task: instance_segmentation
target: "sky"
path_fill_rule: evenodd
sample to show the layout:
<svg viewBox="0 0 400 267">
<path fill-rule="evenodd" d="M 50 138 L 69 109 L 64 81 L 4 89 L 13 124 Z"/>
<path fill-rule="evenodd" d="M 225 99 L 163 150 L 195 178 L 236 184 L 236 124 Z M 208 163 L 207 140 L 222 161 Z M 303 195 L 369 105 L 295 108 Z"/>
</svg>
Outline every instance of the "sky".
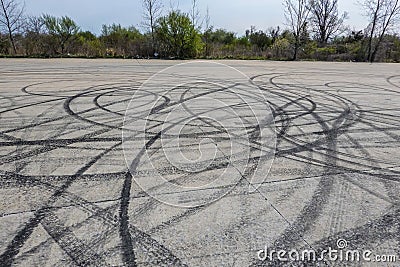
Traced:
<svg viewBox="0 0 400 267">
<path fill-rule="evenodd" d="M 116 23 L 125 26 L 134 26 L 142 30 L 141 23 L 143 15 L 142 4 L 142 0 L 70 0 L 66 1 L 58 0 L 25 0 L 25 10 L 28 15 L 34 15 L 38 16 L 44 13 L 56 16 L 60 16 L 67 15 L 76 21 L 83 31 L 88 30 L 97 34 L 100 33 L 102 25 Z M 282 0 L 198 0 L 201 16 L 204 17 L 208 6 L 212 25 L 216 28 L 223 28 L 241 35 L 253 25 L 258 29 L 265 30 L 269 28 L 278 26 L 285 27 L 285 21 Z M 339 10 L 349 12 L 349 19 L 345 22 L 353 28 L 360 30 L 365 28 L 367 24 L 366 19 L 362 16 L 362 12 L 357 5 L 357 0 L 339 0 Z M 179 6 L 179 9 L 185 12 L 190 10 L 190 0 L 161 0 L 164 6 L 163 11 L 167 13 L 171 6 L 171 1 L 173 6 Z"/>
</svg>

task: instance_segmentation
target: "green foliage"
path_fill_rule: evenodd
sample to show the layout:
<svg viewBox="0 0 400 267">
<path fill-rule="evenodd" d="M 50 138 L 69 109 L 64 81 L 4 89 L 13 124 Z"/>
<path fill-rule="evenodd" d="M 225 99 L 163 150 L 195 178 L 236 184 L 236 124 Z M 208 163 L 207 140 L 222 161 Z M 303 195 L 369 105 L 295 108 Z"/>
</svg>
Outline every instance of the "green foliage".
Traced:
<svg viewBox="0 0 400 267">
<path fill-rule="evenodd" d="M 204 45 L 198 32 L 187 14 L 182 13 L 179 11 L 172 11 L 166 16 L 159 19 L 157 28 L 156 29 L 156 35 L 159 42 L 160 51 L 165 57 L 167 56 L 179 58 L 190 58 L 197 57 L 203 49 Z"/>
<path fill-rule="evenodd" d="M 103 37 L 107 37 L 111 39 L 118 39 L 133 40 L 137 39 L 141 37 L 141 33 L 135 27 L 131 26 L 127 28 L 123 27 L 119 24 L 114 24 L 110 25 L 103 25 L 102 27 L 102 31 L 101 36 Z"/>
<path fill-rule="evenodd" d="M 39 17 L 28 17 L 22 33 L 13 35 L 17 49 L 20 55 L 45 57 L 62 56 L 102 57 L 141 58 L 151 58 L 156 51 L 162 58 L 197 58 L 202 57 L 220 59 L 263 59 L 290 60 L 294 58 L 302 60 L 355 61 L 365 61 L 368 53 L 368 34 L 363 31 L 354 31 L 338 36 L 323 45 L 315 39 L 309 37 L 307 22 L 296 37 L 292 29 L 282 31 L 278 28 L 270 28 L 265 31 L 258 30 L 253 26 L 242 35 L 223 29 L 215 29 L 208 23 L 203 33 L 194 26 L 188 14 L 178 11 L 173 11 L 158 19 L 155 23 L 154 37 L 151 33 L 142 33 L 134 27 L 124 27 L 119 24 L 103 25 L 99 37 L 89 31 L 80 31 L 79 26 L 68 16 L 56 17 L 49 15 L 43 15 Z M 376 56 L 378 61 L 395 62 L 400 62 L 400 37 L 392 34 L 387 34 L 382 37 L 380 48 Z M 8 36 L 0 34 L 0 54 L 6 55 L 12 52 Z M 378 42 L 374 38 L 373 42 Z"/>
<path fill-rule="evenodd" d="M 316 54 L 317 49 L 318 51 L 318 46 L 319 42 L 316 40 L 312 41 L 311 41 L 305 44 L 303 50 L 303 54 L 304 58 L 313 58 Z"/>
<path fill-rule="evenodd" d="M 270 37 L 264 32 L 260 30 L 259 31 L 255 31 L 255 28 L 252 28 L 252 30 L 246 32 L 246 36 L 247 36 L 251 44 L 255 45 L 257 48 L 263 51 L 267 48 L 271 46 L 273 43 L 273 41 L 271 37 Z"/>
<path fill-rule="evenodd" d="M 236 40 L 236 44 L 240 46 L 249 47 L 250 47 L 251 44 L 249 40 L 246 36 L 243 36 L 241 37 Z"/>
<path fill-rule="evenodd" d="M 216 43 L 218 43 L 226 45 L 233 44 L 236 38 L 235 35 L 235 33 L 227 31 L 228 30 L 222 29 L 218 29 L 215 31 L 211 32 L 210 37 L 211 42 Z"/>
<path fill-rule="evenodd" d="M 80 47 L 79 51 L 76 51 L 77 54 L 82 54 L 83 56 L 91 58 L 96 57 L 102 57 L 105 53 L 105 48 L 103 43 L 92 33 L 88 31 L 84 31 L 86 32 L 79 32 L 76 37 L 78 43 L 77 47 Z"/>
<path fill-rule="evenodd" d="M 336 54 L 336 50 L 337 51 L 335 46 L 327 46 L 325 47 L 318 47 L 315 52 L 314 54 L 314 58 L 318 60 L 328 60 L 330 55 L 332 55 Z"/>
<path fill-rule="evenodd" d="M 127 57 L 131 57 L 135 56 L 140 52 L 136 50 L 137 44 L 143 40 L 143 36 L 136 28 L 132 26 L 127 28 L 123 27 L 119 24 L 114 24 L 110 25 L 102 25 L 102 33 L 100 37 L 101 42 L 106 46 L 107 50 L 107 56 Z"/>
<path fill-rule="evenodd" d="M 391 53 L 390 58 L 392 58 L 394 62 L 395 62 L 399 63 L 400 61 L 400 39 L 398 38 L 393 41 L 392 55 Z"/>
<path fill-rule="evenodd" d="M 81 41 L 83 42 L 86 41 L 93 41 L 97 39 L 97 38 L 94 34 L 89 31 L 84 31 L 86 32 L 80 32 L 77 34 L 77 38 Z"/>
<path fill-rule="evenodd" d="M 272 46 L 272 55 L 274 59 L 280 59 L 278 60 L 287 59 L 290 55 L 290 42 L 287 38 L 283 37 L 279 38 L 278 38 Z"/>
<path fill-rule="evenodd" d="M 10 43 L 8 39 L 4 34 L 3 36 L 0 32 L 0 54 L 8 54 L 9 52 L 10 47 L 11 49 Z"/>
<path fill-rule="evenodd" d="M 73 37 L 79 32 L 79 26 L 70 18 L 66 16 L 59 18 L 46 14 L 42 16 L 42 18 L 45 26 L 49 35 L 54 37 L 57 41 L 61 49 L 61 54 L 64 54 L 67 43 Z"/>
</svg>

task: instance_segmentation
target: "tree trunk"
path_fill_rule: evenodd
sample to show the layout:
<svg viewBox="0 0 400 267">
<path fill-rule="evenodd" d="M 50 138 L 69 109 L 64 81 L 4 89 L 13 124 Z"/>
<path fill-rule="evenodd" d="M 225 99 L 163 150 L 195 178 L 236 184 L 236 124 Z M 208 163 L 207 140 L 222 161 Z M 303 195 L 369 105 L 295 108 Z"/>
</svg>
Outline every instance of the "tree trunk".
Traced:
<svg viewBox="0 0 400 267">
<path fill-rule="evenodd" d="M 14 54 L 17 54 L 17 52 L 14 39 L 11 31 L 9 29 L 9 38 L 12 45 L 13 50 Z"/>
<path fill-rule="evenodd" d="M 64 53 L 65 47 L 64 43 L 61 43 L 61 55 L 65 54 Z"/>
<path fill-rule="evenodd" d="M 372 48 L 373 36 L 371 32 L 371 35 L 369 39 L 368 48 L 368 52 L 367 57 L 368 61 L 372 63 Z"/>
<path fill-rule="evenodd" d="M 15 54 L 17 53 L 15 43 L 13 36 L 12 31 L 10 20 L 10 18 L 8 14 L 8 9 L 7 11 L 3 1 L 1 1 L 1 5 L 3 10 L 6 21 L 7 27 L 8 32 L 10 41 L 11 42 L 14 53 Z"/>
<path fill-rule="evenodd" d="M 299 41 L 296 40 L 295 45 L 293 59 L 291 60 L 296 61 L 298 57 L 298 52 L 300 45 L 299 46 Z"/>
<path fill-rule="evenodd" d="M 382 2 L 378 1 L 377 6 L 375 10 L 373 19 L 372 24 L 371 34 L 370 35 L 368 47 L 368 61 L 372 63 L 373 61 L 372 55 L 373 53 L 372 48 L 373 44 L 373 39 L 374 35 L 378 20 L 378 13 L 380 9 L 380 5 L 381 3 Z"/>
</svg>

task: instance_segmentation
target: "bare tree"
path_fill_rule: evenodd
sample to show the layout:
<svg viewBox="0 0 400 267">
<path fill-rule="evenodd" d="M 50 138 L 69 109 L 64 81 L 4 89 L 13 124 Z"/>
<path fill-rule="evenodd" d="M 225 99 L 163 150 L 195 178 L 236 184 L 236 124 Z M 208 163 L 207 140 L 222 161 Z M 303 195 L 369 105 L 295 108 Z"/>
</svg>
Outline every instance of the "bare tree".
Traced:
<svg viewBox="0 0 400 267">
<path fill-rule="evenodd" d="M 200 12 L 198 8 L 198 0 L 192 0 L 192 4 L 190 12 L 190 18 L 194 27 L 197 28 L 201 28 L 200 22 L 199 24 Z"/>
<path fill-rule="evenodd" d="M 274 44 L 277 39 L 279 38 L 280 32 L 281 30 L 279 26 L 275 27 L 277 28 L 271 27 L 267 30 L 269 35 L 270 36 L 272 40 L 272 44 Z"/>
<path fill-rule="evenodd" d="M 314 33 L 316 34 L 316 38 L 321 45 L 326 45 L 329 39 L 330 39 L 336 35 L 344 32 L 344 22 L 348 17 L 347 11 L 340 15 L 338 8 L 338 0 L 310 0 L 309 5 L 311 12 L 311 21 Z"/>
<path fill-rule="evenodd" d="M 208 31 L 206 30 L 212 29 L 211 20 L 209 9 L 209 7 L 207 6 L 205 18 L 204 17 L 205 25 L 205 30 Z"/>
<path fill-rule="evenodd" d="M 297 60 L 299 48 L 303 45 L 303 38 L 307 30 L 307 24 L 309 17 L 310 11 L 307 0 L 284 0 L 285 13 L 285 17 L 295 39 L 293 60 Z"/>
<path fill-rule="evenodd" d="M 153 54 L 155 51 L 155 31 L 157 20 L 160 18 L 162 10 L 162 4 L 160 0 L 143 0 L 143 10 L 144 8 L 143 18 L 144 20 L 143 25 L 148 28 L 151 34 Z"/>
<path fill-rule="evenodd" d="M 206 14 L 204 20 L 205 24 L 203 36 L 205 45 L 205 55 L 207 58 L 210 54 L 210 36 L 212 32 L 213 28 L 213 27 L 211 24 L 211 19 L 209 11 L 209 9 L 207 6 Z"/>
<path fill-rule="evenodd" d="M 26 20 L 25 27 L 25 32 L 31 32 L 36 34 L 40 34 L 44 32 L 45 28 L 45 22 L 43 18 L 42 17 L 32 16 L 28 16 Z"/>
<path fill-rule="evenodd" d="M 400 17 L 400 4 L 399 0 L 364 0 L 366 1 L 362 4 L 365 10 L 365 15 L 369 18 L 370 22 L 368 29 L 369 33 L 368 50 L 367 58 L 370 63 L 374 62 L 378 51 L 383 40 L 387 32 L 399 21 Z"/>
<path fill-rule="evenodd" d="M 46 29 L 44 19 L 40 16 L 41 17 L 33 16 L 28 16 L 24 25 L 24 33 L 25 33 L 23 41 L 24 46 L 26 54 L 31 55 L 37 55 L 46 53 L 45 49 L 47 48 L 46 35 L 45 36 Z"/>
<path fill-rule="evenodd" d="M 14 34 L 19 31 L 22 26 L 24 9 L 24 5 L 23 5 L 16 0 L 0 0 L 0 29 L 2 28 L 6 30 L 14 52 L 16 54 L 17 52 L 14 38 Z"/>
</svg>

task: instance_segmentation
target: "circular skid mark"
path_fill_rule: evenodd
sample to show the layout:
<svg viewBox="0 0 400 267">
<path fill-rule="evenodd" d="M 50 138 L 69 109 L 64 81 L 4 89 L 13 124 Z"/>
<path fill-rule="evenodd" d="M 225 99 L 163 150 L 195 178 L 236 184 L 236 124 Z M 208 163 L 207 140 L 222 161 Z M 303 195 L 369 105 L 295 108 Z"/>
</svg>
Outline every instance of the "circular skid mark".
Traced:
<svg viewBox="0 0 400 267">
<path fill-rule="evenodd" d="M 253 85 L 247 76 L 235 69 L 222 64 L 206 62 L 191 62 L 170 67 L 154 75 L 135 92 L 126 111 L 123 129 L 123 148 L 126 162 L 137 184 L 149 195 L 166 204 L 182 207 L 197 207 L 216 201 L 231 191 L 244 178 L 250 183 L 249 190 L 254 191 L 266 178 L 273 162 L 276 140 L 276 134 L 273 115 L 263 92 Z M 178 170 L 180 176 L 191 175 L 190 179 L 177 179 L 178 175 L 165 175 L 160 170 L 168 167 Z M 154 175 L 144 177 L 134 176 L 141 170 L 151 171 Z M 216 168 L 222 164 L 225 168 Z M 264 164 L 259 164 L 261 157 Z"/>
<path fill-rule="evenodd" d="M 287 66 L 276 73 L 267 73 L 263 68 L 252 80 L 269 98 L 262 100 L 257 90 L 241 90 L 242 98 L 235 93 L 242 85 L 230 80 L 225 84 L 213 72 L 213 80 L 195 79 L 191 82 L 180 81 L 173 87 L 165 89 L 139 90 L 131 107 L 137 110 L 126 120 L 142 122 L 140 130 L 126 128 L 133 148 L 144 148 L 148 161 L 139 161 L 133 178 L 144 181 L 155 173 L 177 187 L 184 187 L 188 194 L 201 188 L 221 193 L 209 185 L 223 179 L 224 170 L 237 174 L 232 180 L 242 179 L 240 185 L 225 198 L 199 207 L 182 209 L 164 205 L 132 184 L 133 179 L 120 164 L 122 117 L 138 83 L 128 80 L 136 75 L 138 82 L 144 76 L 139 70 L 112 74 L 112 78 L 84 81 L 80 75 L 75 82 L 54 82 L 54 75 L 49 75 L 48 83 L 39 79 L 24 92 L 15 81 L 7 83 L 1 103 L 3 153 L 0 157 L 2 168 L 0 182 L 5 210 L 0 215 L 8 232 L 2 242 L 4 250 L 0 256 L 0 263 L 18 266 L 36 265 L 45 266 L 85 265 L 106 266 L 152 265 L 227 266 L 285 266 L 283 262 L 256 262 L 256 252 L 266 244 L 271 248 L 313 248 L 320 251 L 329 247 L 336 248 L 338 239 L 347 240 L 349 248 L 380 250 L 385 245 L 390 253 L 398 253 L 399 242 L 398 175 L 399 110 L 395 104 L 398 94 L 399 76 L 389 76 L 387 84 L 361 73 L 338 72 L 339 74 L 316 71 L 287 73 Z M 248 194 L 243 186 L 246 177 L 252 177 L 253 166 L 262 171 L 264 157 L 258 157 L 266 146 L 259 139 L 263 123 L 253 123 L 257 107 L 264 108 L 259 102 L 267 102 L 272 106 L 278 133 L 278 147 L 272 176 L 253 194 Z M 148 189 L 156 194 L 162 192 L 165 182 Z M 58 192 L 54 206 L 48 199 L 54 192 Z M 51 254 L 55 247 L 62 250 L 65 256 Z M 182 72 L 174 74 L 177 80 L 187 75 Z M 40 207 L 44 208 L 30 219 L 31 213 Z"/>
</svg>

